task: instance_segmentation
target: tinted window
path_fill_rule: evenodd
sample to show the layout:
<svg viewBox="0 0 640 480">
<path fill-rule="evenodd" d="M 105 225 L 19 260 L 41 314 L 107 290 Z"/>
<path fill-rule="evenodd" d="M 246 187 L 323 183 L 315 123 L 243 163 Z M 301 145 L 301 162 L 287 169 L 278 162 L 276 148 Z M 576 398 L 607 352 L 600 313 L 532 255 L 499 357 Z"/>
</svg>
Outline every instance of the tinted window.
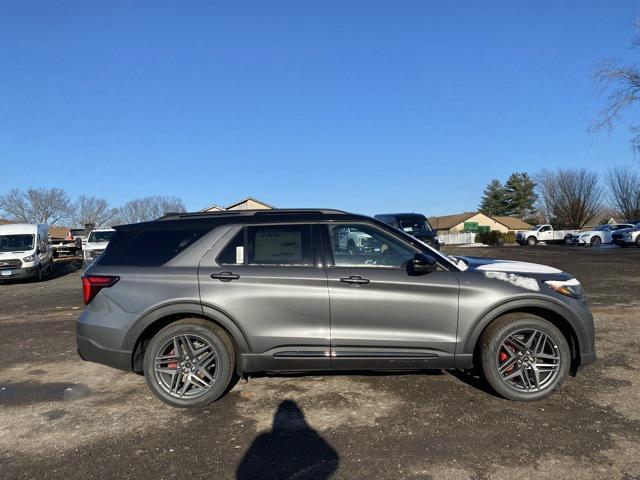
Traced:
<svg viewBox="0 0 640 480">
<path fill-rule="evenodd" d="M 272 265 L 313 265 L 311 226 L 307 225 L 291 225 L 289 226 L 257 226 L 247 227 L 247 259 L 249 264 Z"/>
<path fill-rule="evenodd" d="M 335 266 L 369 266 L 400 267 L 415 256 L 414 251 L 397 239 L 370 226 L 364 225 L 333 225 L 328 226 L 331 245 Z"/>
<path fill-rule="evenodd" d="M 204 235 L 210 231 L 209 229 L 191 230 L 149 231 L 136 232 L 132 231 L 115 232 L 104 254 L 99 258 L 98 263 L 102 265 L 143 266 L 157 266 L 165 264 L 187 248 Z"/>
<path fill-rule="evenodd" d="M 220 254 L 217 259 L 217 264 L 240 264 L 244 263 L 244 229 L 242 229 L 227 245 Z"/>
<path fill-rule="evenodd" d="M 400 223 L 401 229 L 408 234 L 412 235 L 431 232 L 432 230 L 430 225 L 426 221 L 422 220 L 401 220 Z"/>
</svg>

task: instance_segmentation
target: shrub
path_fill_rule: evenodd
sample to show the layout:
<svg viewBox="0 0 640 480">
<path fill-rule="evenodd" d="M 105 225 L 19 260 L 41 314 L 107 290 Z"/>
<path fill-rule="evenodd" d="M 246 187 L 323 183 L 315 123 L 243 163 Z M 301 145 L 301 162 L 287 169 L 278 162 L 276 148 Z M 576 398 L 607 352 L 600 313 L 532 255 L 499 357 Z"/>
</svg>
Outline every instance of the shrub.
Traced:
<svg viewBox="0 0 640 480">
<path fill-rule="evenodd" d="M 490 245 L 498 245 L 504 243 L 516 243 L 515 232 L 510 232 L 502 233 L 496 230 L 493 230 L 489 232 L 481 232 L 477 234 L 476 233 L 475 242 Z"/>
</svg>

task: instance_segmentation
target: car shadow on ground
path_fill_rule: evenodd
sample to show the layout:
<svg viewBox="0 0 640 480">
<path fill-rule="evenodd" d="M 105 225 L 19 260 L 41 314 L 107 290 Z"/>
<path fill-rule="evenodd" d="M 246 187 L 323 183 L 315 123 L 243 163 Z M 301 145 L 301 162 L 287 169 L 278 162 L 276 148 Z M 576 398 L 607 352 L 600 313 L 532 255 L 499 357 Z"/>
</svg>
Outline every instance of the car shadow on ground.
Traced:
<svg viewBox="0 0 640 480">
<path fill-rule="evenodd" d="M 252 443 L 237 467 L 236 476 L 237 480 L 300 478 L 319 480 L 330 478 L 337 468 L 339 463 L 339 456 L 335 449 L 317 432 L 307 423 L 303 412 L 293 400 L 285 400 L 280 403 L 274 416 L 271 430 L 260 434 Z"/>
<path fill-rule="evenodd" d="M 60 278 L 65 276 L 82 270 L 82 260 L 75 258 L 59 258 L 54 261 L 54 265 L 52 273 L 49 279 L 53 279 Z"/>
<path fill-rule="evenodd" d="M 380 377 L 389 376 L 395 377 L 400 376 L 423 375 L 428 376 L 437 376 L 444 375 L 446 371 L 439 369 L 426 369 L 422 370 L 384 370 L 362 371 L 340 370 L 342 371 L 325 371 L 321 372 L 317 371 L 305 372 L 272 372 L 252 374 L 250 378 L 262 378 L 266 377 L 281 378 L 290 378 L 314 376 L 376 376 Z M 473 388 L 492 396 L 496 398 L 501 398 L 475 370 L 447 370 L 448 373 L 461 382 Z"/>
</svg>

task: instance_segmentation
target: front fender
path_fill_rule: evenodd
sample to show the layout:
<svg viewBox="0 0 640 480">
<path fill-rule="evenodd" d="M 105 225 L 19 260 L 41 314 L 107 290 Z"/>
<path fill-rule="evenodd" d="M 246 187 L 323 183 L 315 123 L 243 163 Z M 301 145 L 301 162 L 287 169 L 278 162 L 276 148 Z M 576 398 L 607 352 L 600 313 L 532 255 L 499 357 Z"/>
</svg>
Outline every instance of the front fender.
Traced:
<svg viewBox="0 0 640 480">
<path fill-rule="evenodd" d="M 575 334 L 577 351 L 581 353 L 589 353 L 594 351 L 593 328 L 593 320 L 590 312 L 585 302 L 573 311 L 561 302 L 549 297 L 543 296 L 528 295 L 512 299 L 508 299 L 491 305 L 475 318 L 470 321 L 471 325 L 468 329 L 466 335 L 462 331 L 460 349 L 459 354 L 473 354 L 477 343 L 481 334 L 491 321 L 505 314 L 515 311 L 537 310 L 541 313 L 545 311 L 550 312 L 562 318 Z"/>
</svg>

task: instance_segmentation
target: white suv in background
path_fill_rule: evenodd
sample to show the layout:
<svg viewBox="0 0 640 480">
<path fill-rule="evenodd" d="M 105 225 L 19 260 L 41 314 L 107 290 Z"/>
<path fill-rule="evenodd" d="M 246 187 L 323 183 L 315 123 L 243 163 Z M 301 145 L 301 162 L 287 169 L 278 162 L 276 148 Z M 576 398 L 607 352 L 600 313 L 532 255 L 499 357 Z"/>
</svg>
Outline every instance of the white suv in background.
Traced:
<svg viewBox="0 0 640 480">
<path fill-rule="evenodd" d="M 612 236 L 614 232 L 623 229 L 633 228 L 635 226 L 631 224 L 604 224 L 596 227 L 594 230 L 582 232 L 577 236 L 579 244 L 597 246 L 604 243 L 612 243 L 613 239 Z"/>
<path fill-rule="evenodd" d="M 104 228 L 100 229 L 95 229 L 90 233 L 84 246 L 83 247 L 83 251 L 84 269 L 88 268 L 104 251 L 115 232 L 115 230 L 110 228 Z"/>
</svg>

